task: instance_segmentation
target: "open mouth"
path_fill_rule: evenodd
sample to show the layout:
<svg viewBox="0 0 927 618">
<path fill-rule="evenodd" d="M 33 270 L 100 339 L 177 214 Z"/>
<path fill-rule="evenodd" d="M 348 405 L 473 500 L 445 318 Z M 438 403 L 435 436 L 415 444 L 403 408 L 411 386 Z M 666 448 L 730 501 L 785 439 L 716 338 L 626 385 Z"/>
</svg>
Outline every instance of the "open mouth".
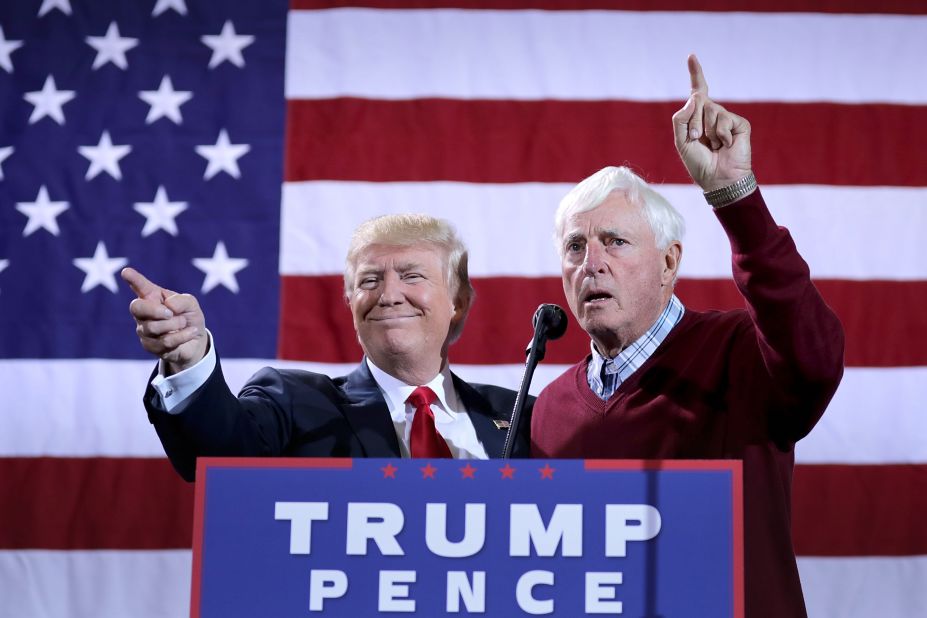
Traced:
<svg viewBox="0 0 927 618">
<path fill-rule="evenodd" d="M 583 299 L 583 303 L 587 303 L 591 304 L 602 303 L 610 300 L 614 297 L 612 295 L 606 292 L 600 292 L 594 291 L 586 294 Z"/>
</svg>

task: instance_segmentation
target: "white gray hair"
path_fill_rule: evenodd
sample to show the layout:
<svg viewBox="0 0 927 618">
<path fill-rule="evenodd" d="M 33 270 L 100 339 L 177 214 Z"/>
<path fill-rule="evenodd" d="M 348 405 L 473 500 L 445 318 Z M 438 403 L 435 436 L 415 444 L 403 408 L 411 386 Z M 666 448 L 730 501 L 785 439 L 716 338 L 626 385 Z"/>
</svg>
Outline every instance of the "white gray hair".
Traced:
<svg viewBox="0 0 927 618">
<path fill-rule="evenodd" d="M 685 232 L 685 222 L 681 214 L 660 194 L 652 188 L 649 184 L 627 167 L 608 166 L 602 169 L 583 180 L 567 193 L 561 200 L 555 216 L 554 242 L 562 256 L 564 250 L 562 239 L 564 225 L 571 216 L 597 208 L 613 191 L 623 193 L 629 203 L 640 207 L 654 234 L 657 248 L 661 250 L 666 249 L 672 241 L 681 241 Z"/>
</svg>

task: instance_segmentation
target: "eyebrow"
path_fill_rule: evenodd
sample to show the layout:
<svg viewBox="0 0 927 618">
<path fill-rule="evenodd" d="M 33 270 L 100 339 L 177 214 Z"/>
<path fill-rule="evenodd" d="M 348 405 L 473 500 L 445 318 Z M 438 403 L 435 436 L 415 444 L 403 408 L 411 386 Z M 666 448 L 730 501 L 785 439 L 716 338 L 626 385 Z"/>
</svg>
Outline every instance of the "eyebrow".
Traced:
<svg viewBox="0 0 927 618">
<path fill-rule="evenodd" d="M 376 274 L 378 275 L 384 273 L 386 269 L 382 267 L 374 265 L 369 265 L 361 264 L 356 271 L 357 276 Z M 396 272 L 403 273 L 413 270 L 418 270 L 422 268 L 422 264 L 415 262 L 404 262 L 395 265 L 394 269 Z"/>
<path fill-rule="evenodd" d="M 580 232 L 572 232 L 564 235 L 563 240 L 564 244 L 569 243 L 574 241 L 581 240 L 585 239 L 585 235 Z"/>
<path fill-rule="evenodd" d="M 629 237 L 629 234 L 614 228 L 606 228 L 604 229 L 597 229 L 593 230 L 593 238 L 607 237 L 611 238 L 615 237 L 620 238 Z M 569 232 L 563 238 L 564 245 L 565 244 L 579 240 L 585 240 L 587 237 L 585 233 L 577 231 Z"/>
</svg>

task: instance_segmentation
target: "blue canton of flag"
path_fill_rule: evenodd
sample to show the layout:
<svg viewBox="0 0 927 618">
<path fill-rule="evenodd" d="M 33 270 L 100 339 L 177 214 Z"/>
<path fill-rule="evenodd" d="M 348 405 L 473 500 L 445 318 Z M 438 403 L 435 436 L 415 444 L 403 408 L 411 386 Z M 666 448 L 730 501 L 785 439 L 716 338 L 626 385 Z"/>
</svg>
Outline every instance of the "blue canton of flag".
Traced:
<svg viewBox="0 0 927 618">
<path fill-rule="evenodd" d="M 143 358 L 127 307 L 132 295 L 118 274 L 128 264 L 167 288 L 197 295 L 225 356 L 272 358 L 276 352 L 279 302 L 278 251 L 285 101 L 283 87 L 287 3 L 283 0 L 198 1 L 192 0 L 136 0 L 116 3 L 90 0 L 35 0 L 0 4 L 0 329 L 0 358 Z"/>
</svg>

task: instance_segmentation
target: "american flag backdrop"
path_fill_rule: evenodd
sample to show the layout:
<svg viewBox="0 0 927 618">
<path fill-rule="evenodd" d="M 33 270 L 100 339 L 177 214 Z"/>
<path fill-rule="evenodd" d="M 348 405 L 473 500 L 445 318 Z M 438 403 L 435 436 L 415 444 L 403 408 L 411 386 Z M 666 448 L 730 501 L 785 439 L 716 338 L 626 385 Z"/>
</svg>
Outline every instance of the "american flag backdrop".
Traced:
<svg viewBox="0 0 927 618">
<path fill-rule="evenodd" d="M 688 219 L 678 296 L 693 309 L 743 305 L 730 279 L 730 247 L 674 151 L 670 117 L 688 96 L 687 53 L 698 53 L 714 97 L 752 122 L 755 171 L 775 218 L 791 230 L 819 286 L 847 328 L 847 374 L 825 417 L 797 449 L 794 497 L 794 539 L 811 618 L 927 617 L 927 258 L 921 246 L 927 230 L 927 6 L 901 0 L 707 0 L 698 6 L 685 0 L 371 0 L 357 3 L 317 0 L 19 0 L 0 2 L 0 618 L 161 618 L 188 614 L 193 491 L 169 467 L 140 401 L 153 362 L 140 349 L 127 308 L 132 296 L 117 276 L 129 264 L 160 285 L 198 295 L 233 389 L 263 364 L 298 366 L 341 376 L 361 358 L 341 292 L 341 272 L 350 231 L 361 221 L 384 212 L 423 211 L 453 220 L 470 247 L 477 299 L 462 340 L 451 348 L 451 362 L 463 378 L 517 387 L 533 311 L 540 302 L 564 302 L 550 229 L 557 202 L 571 185 L 606 164 L 629 164 L 661 189 Z M 564 339 L 551 344 L 531 391 L 535 392 L 587 352 L 587 337 L 574 324 Z"/>
</svg>

